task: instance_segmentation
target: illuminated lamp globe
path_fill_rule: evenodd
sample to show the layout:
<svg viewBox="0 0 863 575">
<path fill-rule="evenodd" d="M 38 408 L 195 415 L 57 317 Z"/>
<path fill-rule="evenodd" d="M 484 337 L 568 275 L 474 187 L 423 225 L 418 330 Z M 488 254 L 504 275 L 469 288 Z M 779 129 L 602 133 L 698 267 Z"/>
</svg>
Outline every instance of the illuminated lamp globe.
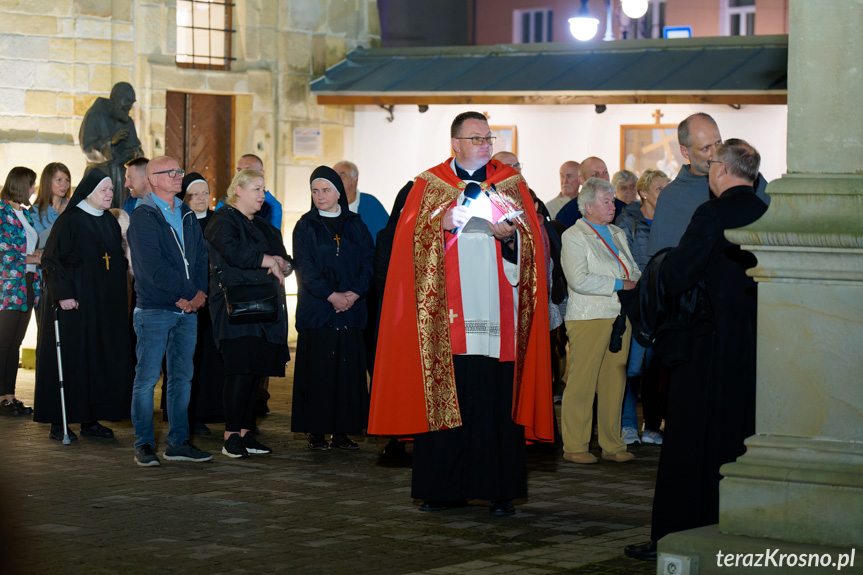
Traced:
<svg viewBox="0 0 863 575">
<path fill-rule="evenodd" d="M 648 9 L 648 0 L 621 0 L 622 8 L 625 15 L 632 19 L 637 19 L 645 15 Z"/>
<path fill-rule="evenodd" d="M 577 40 L 586 42 L 594 38 L 597 34 L 599 23 L 597 18 L 580 16 L 568 19 L 571 33 Z"/>
</svg>

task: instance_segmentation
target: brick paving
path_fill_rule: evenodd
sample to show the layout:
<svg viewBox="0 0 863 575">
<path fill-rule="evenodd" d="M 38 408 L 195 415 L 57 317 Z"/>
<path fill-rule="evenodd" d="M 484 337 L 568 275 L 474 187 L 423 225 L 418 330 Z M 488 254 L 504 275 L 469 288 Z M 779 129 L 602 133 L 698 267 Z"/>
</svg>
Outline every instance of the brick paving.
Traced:
<svg viewBox="0 0 863 575">
<path fill-rule="evenodd" d="M 634 561 L 622 556 L 623 546 L 647 539 L 659 447 L 635 446 L 636 461 L 624 464 L 600 461 L 597 465 L 581 466 L 562 461 L 560 446 L 529 447 L 529 498 L 518 502 L 515 517 L 490 518 L 486 502 L 472 502 L 469 507 L 436 514 L 420 513 L 410 495 L 410 461 L 388 461 L 382 454 L 386 439 L 356 436 L 360 452 L 310 452 L 303 436 L 290 432 L 290 377 L 271 380 L 270 415 L 260 420 L 261 440 L 275 452 L 237 461 L 221 454 L 221 428 L 212 423 L 213 435 L 193 437 L 196 446 L 214 453 L 214 461 L 203 463 L 162 461 L 161 468 L 139 468 L 133 461 L 134 434 L 130 422 L 110 424 L 117 437 L 107 440 L 81 437 L 69 447 L 48 439 L 48 426 L 20 417 L 0 417 L 0 484 L 4 501 L 0 515 L 0 574 L 125 574 L 176 573 L 226 575 L 277 573 L 347 574 L 515 574 L 538 575 L 566 573 L 654 574 L 655 564 Z M 34 373 L 21 369 L 18 381 L 18 397 L 31 405 Z M 168 428 L 156 411 L 157 441 L 163 441 Z"/>
</svg>

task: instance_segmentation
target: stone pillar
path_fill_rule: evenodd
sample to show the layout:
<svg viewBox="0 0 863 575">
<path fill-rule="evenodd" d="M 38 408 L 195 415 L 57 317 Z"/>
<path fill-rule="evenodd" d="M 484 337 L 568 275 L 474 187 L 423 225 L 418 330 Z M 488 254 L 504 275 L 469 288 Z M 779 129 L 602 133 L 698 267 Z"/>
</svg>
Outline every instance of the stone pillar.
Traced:
<svg viewBox="0 0 863 575">
<path fill-rule="evenodd" d="M 745 228 L 728 232 L 726 237 L 757 255 L 758 265 L 749 272 L 758 282 L 757 433 L 746 441 L 747 453 L 721 469 L 719 525 L 669 535 L 659 543 L 659 570 L 662 574 L 664 554 L 700 557 L 699 573 L 742 572 L 717 567 L 716 552 L 763 552 L 766 546 L 787 553 L 844 553 L 857 548 L 855 567 L 842 572 L 863 572 L 863 105 L 863 74 L 860 66 L 863 38 L 856 23 L 863 21 L 863 0 L 790 1 L 787 174 L 767 187 L 772 200 L 765 217 Z"/>
</svg>

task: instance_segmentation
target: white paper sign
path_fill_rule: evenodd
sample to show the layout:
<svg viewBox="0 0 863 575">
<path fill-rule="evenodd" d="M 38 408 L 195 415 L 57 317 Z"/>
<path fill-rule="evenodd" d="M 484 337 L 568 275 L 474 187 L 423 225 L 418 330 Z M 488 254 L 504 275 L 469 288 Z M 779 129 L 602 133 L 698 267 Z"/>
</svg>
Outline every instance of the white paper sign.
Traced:
<svg viewBox="0 0 863 575">
<path fill-rule="evenodd" d="M 293 156 L 296 158 L 318 158 L 322 157 L 322 133 L 320 129 L 314 128 L 295 128 L 293 134 Z"/>
</svg>

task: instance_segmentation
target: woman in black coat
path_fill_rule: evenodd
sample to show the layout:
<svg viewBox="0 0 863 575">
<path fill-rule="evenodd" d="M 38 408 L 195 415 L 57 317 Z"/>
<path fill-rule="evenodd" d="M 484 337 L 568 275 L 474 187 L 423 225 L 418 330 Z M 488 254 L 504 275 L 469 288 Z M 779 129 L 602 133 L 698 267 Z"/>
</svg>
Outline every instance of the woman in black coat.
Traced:
<svg viewBox="0 0 863 575">
<path fill-rule="evenodd" d="M 367 320 L 366 304 L 359 301 L 369 289 L 373 274 L 374 245 L 370 233 L 358 215 L 350 212 L 341 177 L 329 167 L 321 166 L 314 170 L 310 179 L 312 194 L 312 209 L 301 217 L 293 232 L 293 245 L 298 286 L 297 319 L 298 340 L 293 394 L 292 431 L 309 433 L 309 449 L 328 450 L 325 434 L 332 433 L 332 447 L 356 451 L 358 446 L 346 433 L 361 433 L 367 424 L 369 399 L 363 333 Z"/>
<path fill-rule="evenodd" d="M 255 404 L 261 379 L 268 376 L 284 376 L 286 363 L 290 360 L 287 344 L 288 327 L 283 278 L 291 273 L 291 261 L 285 250 L 281 235 L 269 222 L 255 215 L 260 209 L 265 197 L 263 174 L 254 170 L 244 169 L 239 172 L 230 184 L 225 206 L 213 214 L 205 232 L 209 257 L 209 309 L 213 326 L 213 334 L 223 361 L 225 374 L 224 386 L 225 442 L 222 453 L 233 458 L 248 458 L 250 453 L 261 454 L 270 453 L 271 449 L 258 442 L 250 431 L 254 428 Z M 251 285 L 268 285 L 276 299 L 275 319 L 241 323 L 229 316 L 226 306 L 226 291 L 233 294 L 233 289 Z"/>
</svg>

